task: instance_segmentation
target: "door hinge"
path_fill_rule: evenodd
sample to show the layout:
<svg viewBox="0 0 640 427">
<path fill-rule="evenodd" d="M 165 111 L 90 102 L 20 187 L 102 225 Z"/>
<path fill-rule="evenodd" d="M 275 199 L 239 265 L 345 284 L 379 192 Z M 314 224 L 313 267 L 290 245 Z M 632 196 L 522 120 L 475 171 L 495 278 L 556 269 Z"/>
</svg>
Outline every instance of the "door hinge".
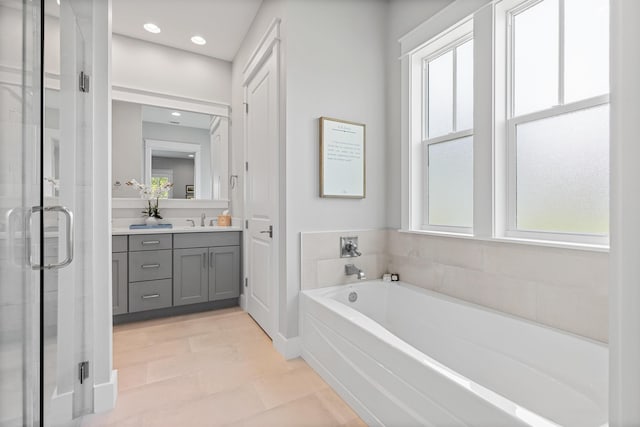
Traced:
<svg viewBox="0 0 640 427">
<path fill-rule="evenodd" d="M 249 167 L 248 161 L 246 162 L 245 163 L 245 170 L 248 171 Z"/>
<path fill-rule="evenodd" d="M 249 220 L 245 220 L 245 229 L 248 229 L 249 224 Z"/>
<path fill-rule="evenodd" d="M 247 102 L 243 102 L 244 107 L 245 105 L 245 111 L 247 115 L 249 111 L 249 104 Z"/>
<path fill-rule="evenodd" d="M 245 278 L 245 288 L 249 287 L 248 286 L 248 278 Z"/>
<path fill-rule="evenodd" d="M 89 361 L 84 361 L 79 363 L 79 378 L 81 385 L 89 376 Z"/>
<path fill-rule="evenodd" d="M 90 84 L 90 76 L 84 73 L 84 71 L 81 71 L 79 77 L 79 88 L 80 92 L 87 93 L 89 92 Z"/>
</svg>

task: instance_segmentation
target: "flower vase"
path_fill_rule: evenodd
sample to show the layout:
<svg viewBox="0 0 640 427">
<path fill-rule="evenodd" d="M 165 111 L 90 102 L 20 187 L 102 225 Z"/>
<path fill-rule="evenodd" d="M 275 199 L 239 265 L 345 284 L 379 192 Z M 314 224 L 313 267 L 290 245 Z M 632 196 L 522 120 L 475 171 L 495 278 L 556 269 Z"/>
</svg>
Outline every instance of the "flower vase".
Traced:
<svg viewBox="0 0 640 427">
<path fill-rule="evenodd" d="M 153 216 L 148 216 L 145 220 L 145 224 L 149 226 L 155 225 L 159 224 L 159 219 Z"/>
</svg>

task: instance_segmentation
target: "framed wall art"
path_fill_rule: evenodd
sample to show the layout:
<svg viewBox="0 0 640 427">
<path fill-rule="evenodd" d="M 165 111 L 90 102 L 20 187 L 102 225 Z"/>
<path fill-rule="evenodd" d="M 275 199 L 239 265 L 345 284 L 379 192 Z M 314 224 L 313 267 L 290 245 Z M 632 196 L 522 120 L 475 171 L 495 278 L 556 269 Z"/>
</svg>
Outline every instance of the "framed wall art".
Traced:
<svg viewBox="0 0 640 427">
<path fill-rule="evenodd" d="M 320 117 L 319 121 L 320 141 L 320 197 L 350 198 L 359 199 L 366 198 L 365 125 L 363 124 L 325 117 Z"/>
</svg>

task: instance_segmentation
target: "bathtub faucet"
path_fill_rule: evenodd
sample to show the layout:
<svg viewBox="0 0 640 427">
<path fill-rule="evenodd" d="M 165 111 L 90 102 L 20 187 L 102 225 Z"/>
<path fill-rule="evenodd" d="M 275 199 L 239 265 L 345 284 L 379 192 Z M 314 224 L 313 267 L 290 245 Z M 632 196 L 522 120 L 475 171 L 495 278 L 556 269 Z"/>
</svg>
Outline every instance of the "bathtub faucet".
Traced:
<svg viewBox="0 0 640 427">
<path fill-rule="evenodd" d="M 366 277 L 364 271 L 358 268 L 353 264 L 346 264 L 345 267 L 345 273 L 347 276 L 355 274 L 357 275 L 358 280 L 362 280 L 367 278 Z"/>
</svg>

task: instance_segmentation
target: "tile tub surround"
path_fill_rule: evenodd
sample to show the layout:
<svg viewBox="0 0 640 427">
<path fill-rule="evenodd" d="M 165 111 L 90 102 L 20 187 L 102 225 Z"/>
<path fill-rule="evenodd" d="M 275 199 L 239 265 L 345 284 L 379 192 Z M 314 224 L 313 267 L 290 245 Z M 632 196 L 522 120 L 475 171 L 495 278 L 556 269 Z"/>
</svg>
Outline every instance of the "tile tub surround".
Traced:
<svg viewBox="0 0 640 427">
<path fill-rule="evenodd" d="M 225 425 L 248 426 L 299 426 L 301 421 L 310 426 L 365 426 L 363 422 L 342 400 L 302 359 L 286 360 L 274 349 L 270 340 L 247 314 L 237 308 L 114 326 L 114 368 L 118 370 L 119 394 L 116 408 L 110 412 L 84 417 L 81 427 L 124 426 L 148 427 L 175 426 L 212 426 Z"/>
<path fill-rule="evenodd" d="M 608 307 L 609 253 L 535 246 L 520 244 L 434 236 L 388 231 L 389 270 L 400 274 L 401 280 L 431 290 L 603 342 L 608 342 Z"/>
<path fill-rule="evenodd" d="M 470 302 L 603 342 L 608 342 L 608 307 L 609 257 L 608 253 L 459 238 L 400 232 L 393 230 L 336 231 L 334 232 L 301 232 L 301 289 L 305 290 L 355 282 L 355 276 L 344 276 L 344 265 L 351 262 L 365 271 L 368 279 L 380 278 L 386 271 L 399 273 L 402 281 Z M 339 258 L 339 236 L 359 235 L 359 247 L 364 255 L 354 258 Z"/>
<path fill-rule="evenodd" d="M 345 276 L 345 264 L 351 263 L 365 272 L 367 279 L 379 278 L 387 271 L 388 259 L 386 248 L 388 230 L 350 230 L 348 231 L 314 232 L 301 232 L 301 290 L 307 290 L 355 282 L 358 280 L 355 275 Z M 358 248 L 362 256 L 350 258 L 340 258 L 340 239 L 344 237 L 358 236 L 359 241 Z"/>
</svg>

